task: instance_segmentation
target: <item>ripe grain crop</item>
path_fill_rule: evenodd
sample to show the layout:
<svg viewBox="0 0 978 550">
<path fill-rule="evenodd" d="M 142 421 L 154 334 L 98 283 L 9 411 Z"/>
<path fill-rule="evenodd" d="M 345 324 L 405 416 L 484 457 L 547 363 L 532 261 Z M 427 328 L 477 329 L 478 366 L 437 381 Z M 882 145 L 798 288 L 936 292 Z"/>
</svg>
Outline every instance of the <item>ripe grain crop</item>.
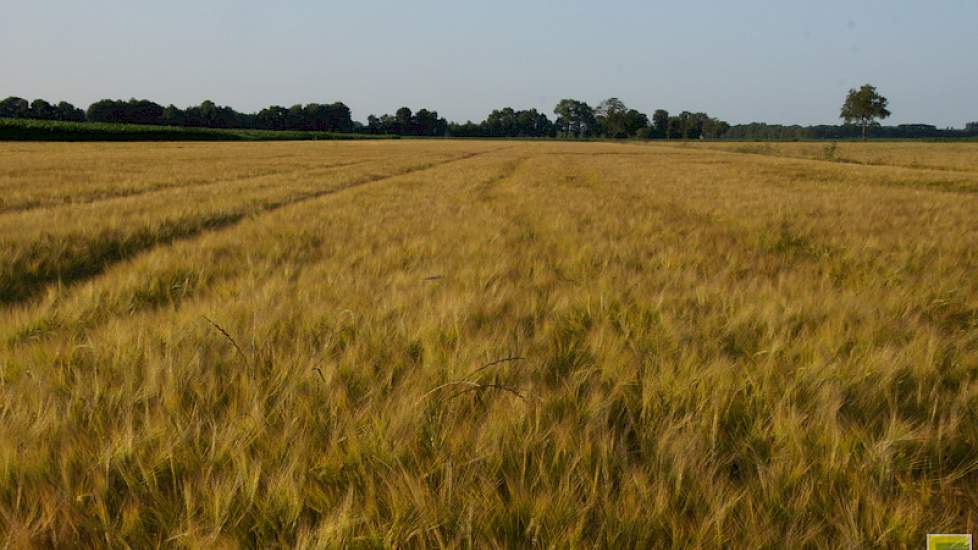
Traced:
<svg viewBox="0 0 978 550">
<path fill-rule="evenodd" d="M 688 143 L 683 145 L 688 146 L 745 153 L 825 160 L 863 164 L 952 171 L 978 172 L 978 161 L 975 156 L 978 149 L 978 143 L 966 141 L 950 142 L 895 141 L 865 142 L 842 141 L 838 142 L 819 141 L 815 142 L 722 142 Z"/>
<path fill-rule="evenodd" d="M 0 535 L 10 547 L 640 547 L 647 548 L 916 547 L 928 532 L 973 532 L 978 499 L 978 177 L 931 144 L 913 150 L 929 168 L 832 162 L 686 146 L 484 141 L 400 141 L 396 142 L 94 145 L 0 144 L 0 186 L 18 198 L 0 216 Z M 949 155 L 978 159 L 978 144 Z"/>
</svg>

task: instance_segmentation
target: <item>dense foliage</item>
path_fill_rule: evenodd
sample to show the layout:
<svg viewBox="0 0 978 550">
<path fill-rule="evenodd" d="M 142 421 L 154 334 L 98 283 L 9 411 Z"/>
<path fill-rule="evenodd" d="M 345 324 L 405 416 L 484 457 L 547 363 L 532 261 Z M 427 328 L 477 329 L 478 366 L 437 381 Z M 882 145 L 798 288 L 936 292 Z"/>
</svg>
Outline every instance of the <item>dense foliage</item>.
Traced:
<svg viewBox="0 0 978 550">
<path fill-rule="evenodd" d="M 424 108 L 420 109 L 415 114 L 409 107 L 400 107 L 394 115 L 386 114 L 379 117 L 373 115 L 369 115 L 366 130 L 371 133 L 378 134 L 389 134 L 411 136 L 446 136 L 448 123 L 444 118 L 439 117 L 437 111 L 430 111 Z"/>
<path fill-rule="evenodd" d="M 42 99 L 36 99 L 30 103 L 25 99 L 11 96 L 0 101 L 0 118 L 26 118 L 44 120 L 85 121 L 85 112 L 64 100 L 54 105 Z"/>
<path fill-rule="evenodd" d="M 349 108 L 341 102 L 330 104 L 311 103 L 306 105 L 294 105 L 290 108 L 274 105 L 266 108 L 255 114 L 241 113 L 228 106 L 220 106 L 209 100 L 183 110 L 173 105 L 165 107 L 147 100 L 132 99 L 128 101 L 100 100 L 88 108 L 87 120 L 97 122 L 112 122 L 193 127 L 224 128 L 245 128 L 271 130 L 289 130 L 343 132 L 351 132 L 355 129 Z"/>
<path fill-rule="evenodd" d="M 453 123 L 449 125 L 449 135 L 459 137 L 554 137 L 556 133 L 556 125 L 543 113 L 539 113 L 536 109 L 524 110 L 516 110 L 510 107 L 493 110 L 484 122 L 479 123 L 467 122 L 463 124 Z"/>
</svg>

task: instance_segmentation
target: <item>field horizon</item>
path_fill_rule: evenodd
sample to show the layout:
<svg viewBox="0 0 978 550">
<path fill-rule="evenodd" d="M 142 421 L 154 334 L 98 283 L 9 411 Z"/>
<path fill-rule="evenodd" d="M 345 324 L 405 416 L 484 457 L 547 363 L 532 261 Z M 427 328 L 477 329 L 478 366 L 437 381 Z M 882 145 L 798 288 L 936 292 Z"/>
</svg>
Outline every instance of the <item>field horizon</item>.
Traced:
<svg viewBox="0 0 978 550">
<path fill-rule="evenodd" d="M 978 496 L 978 143 L 857 143 L 599 142 L 405 139 L 376 141 L 80 143 L 0 142 L 0 544 L 5 547 L 586 548 L 918 548 L 929 533 L 975 532 Z"/>
</svg>

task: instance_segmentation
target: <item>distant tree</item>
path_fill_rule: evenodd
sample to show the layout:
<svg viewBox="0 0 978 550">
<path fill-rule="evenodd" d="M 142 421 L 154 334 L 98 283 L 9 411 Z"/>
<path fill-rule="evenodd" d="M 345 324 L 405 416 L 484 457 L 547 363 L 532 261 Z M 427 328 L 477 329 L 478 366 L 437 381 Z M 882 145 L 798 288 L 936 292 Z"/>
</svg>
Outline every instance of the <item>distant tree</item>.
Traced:
<svg viewBox="0 0 978 550">
<path fill-rule="evenodd" d="M 594 112 L 597 125 L 600 129 L 599 132 L 607 137 L 618 138 L 628 137 L 625 118 L 628 110 L 624 103 L 618 98 L 612 97 L 603 101 L 595 108 Z"/>
<path fill-rule="evenodd" d="M 515 121 L 517 129 L 517 135 L 523 137 L 545 137 L 552 136 L 554 131 L 554 125 L 545 114 L 539 112 L 534 108 L 529 110 L 521 110 L 515 112 Z"/>
<path fill-rule="evenodd" d="M 678 124 L 680 136 L 684 140 L 697 137 L 693 135 L 695 124 L 695 119 L 694 114 L 688 111 L 683 111 L 678 116 Z"/>
<path fill-rule="evenodd" d="M 162 121 L 162 117 L 164 110 L 162 106 L 152 101 L 131 99 L 126 104 L 124 108 L 124 122 L 136 124 L 159 125 Z"/>
<path fill-rule="evenodd" d="M 398 109 L 394 115 L 386 114 L 381 116 L 369 115 L 367 119 L 367 124 L 364 128 L 371 133 L 383 134 L 430 136 L 444 136 L 450 132 L 450 125 L 447 120 L 439 116 L 437 111 L 421 108 L 415 113 L 409 108 L 405 106 Z M 341 103 L 336 103 L 345 110 L 345 116 L 349 120 L 349 109 Z M 350 120 L 348 128 L 355 128 L 355 124 Z"/>
<path fill-rule="evenodd" d="M 31 102 L 31 107 L 27 116 L 30 118 L 35 118 L 39 120 L 50 120 L 55 118 L 55 114 L 54 107 L 48 102 L 41 99 L 36 99 Z"/>
<path fill-rule="evenodd" d="M 193 127 L 203 127 L 222 128 L 243 127 L 249 124 L 257 124 L 257 115 L 249 119 L 240 115 L 230 107 L 217 105 L 211 100 L 205 100 L 198 106 L 188 107 L 184 112 L 185 125 Z"/>
<path fill-rule="evenodd" d="M 239 125 L 238 114 L 234 109 L 228 106 L 219 106 L 208 100 L 201 104 L 201 113 L 207 127 L 218 128 L 231 128 Z"/>
<path fill-rule="evenodd" d="M 385 114 L 380 117 L 380 124 L 384 134 L 398 134 L 398 126 L 397 119 L 393 115 Z"/>
<path fill-rule="evenodd" d="M 437 121 L 434 135 L 441 136 L 448 136 L 448 128 L 449 124 L 448 120 L 444 117 L 438 117 Z"/>
<path fill-rule="evenodd" d="M 325 130 L 333 132 L 348 132 L 353 131 L 354 127 L 351 110 L 343 102 L 335 102 L 324 106 L 325 110 Z"/>
<path fill-rule="evenodd" d="M 730 128 L 729 124 L 716 118 L 708 118 L 703 121 L 702 130 L 702 136 L 708 138 L 721 138 Z"/>
<path fill-rule="evenodd" d="M 887 108 L 888 100 L 877 92 L 877 88 L 869 84 L 865 84 L 859 90 L 851 89 L 848 94 L 840 112 L 840 117 L 848 124 L 854 123 L 862 128 L 862 138 L 866 140 L 867 129 L 873 124 L 876 119 L 884 119 L 890 116 L 891 112 Z"/>
<path fill-rule="evenodd" d="M 0 118 L 22 118 L 27 116 L 29 112 L 29 104 L 26 99 L 12 96 L 0 101 Z"/>
<path fill-rule="evenodd" d="M 296 104 L 287 108 L 286 117 L 285 129 L 294 130 L 303 130 L 307 129 L 306 122 L 306 114 L 304 106 L 301 104 Z"/>
<path fill-rule="evenodd" d="M 515 110 L 509 106 L 504 108 L 493 110 L 483 123 L 487 137 L 515 137 L 519 135 L 519 130 Z"/>
<path fill-rule="evenodd" d="M 575 129 L 573 124 L 573 120 L 575 113 L 577 101 L 572 99 L 562 99 L 555 107 L 553 112 L 556 117 L 556 126 L 558 134 L 562 136 L 570 136 Z"/>
<path fill-rule="evenodd" d="M 367 117 L 367 129 L 370 133 L 375 134 L 382 133 L 383 129 L 381 123 L 380 118 L 372 114 Z"/>
<path fill-rule="evenodd" d="M 439 119 L 437 111 L 430 111 L 424 108 L 420 108 L 412 118 L 411 126 L 415 135 L 428 136 L 436 136 L 438 131 L 438 121 Z"/>
<path fill-rule="evenodd" d="M 93 122 L 123 122 L 124 112 L 124 102 L 108 99 L 104 99 L 95 102 L 90 105 L 86 113 L 86 119 Z"/>
<path fill-rule="evenodd" d="M 535 127 L 537 121 L 535 115 L 536 111 L 521 111 L 510 107 L 506 107 L 501 111 L 505 114 L 506 132 L 505 136 L 512 137 L 533 137 L 537 131 Z"/>
<path fill-rule="evenodd" d="M 318 103 L 310 103 L 301 107 L 297 112 L 297 116 L 301 121 L 299 124 L 299 129 L 313 131 L 324 131 L 327 123 L 326 116 L 326 106 Z"/>
<path fill-rule="evenodd" d="M 679 116 L 670 116 L 668 120 L 666 134 L 666 139 L 676 139 L 682 137 L 681 126 L 681 120 Z"/>
<path fill-rule="evenodd" d="M 131 99 L 127 101 L 104 99 L 91 104 L 86 115 L 87 120 L 95 122 L 105 122 L 158 125 L 162 123 L 163 107 L 151 101 Z"/>
<path fill-rule="evenodd" d="M 965 131 L 969 133 L 978 133 L 978 121 L 974 121 L 976 122 L 970 122 L 965 125 Z"/>
<path fill-rule="evenodd" d="M 510 107 L 504 107 L 492 111 L 481 124 L 468 121 L 464 124 L 450 123 L 441 118 L 443 131 L 437 135 L 448 135 L 456 137 L 553 137 L 556 133 L 554 123 L 544 114 L 539 112 L 535 109 L 523 110 L 517 110 Z"/>
<path fill-rule="evenodd" d="M 48 102 L 42 99 L 36 99 L 31 102 L 28 117 L 30 118 L 44 120 L 48 120 L 56 118 L 56 112 L 53 106 Z"/>
<path fill-rule="evenodd" d="M 56 117 L 60 120 L 66 121 L 81 122 L 85 121 L 85 114 L 83 110 L 65 101 L 59 102 L 55 108 L 56 112 Z"/>
<path fill-rule="evenodd" d="M 711 118 L 705 113 L 699 112 L 695 113 L 687 111 L 683 111 L 678 116 L 669 118 L 669 127 L 668 136 L 684 139 L 698 139 L 704 134 L 704 128 L 711 124 Z"/>
<path fill-rule="evenodd" d="M 184 111 L 184 125 L 192 127 L 199 127 L 206 126 L 201 114 L 201 108 L 198 104 L 197 106 L 189 106 Z"/>
<path fill-rule="evenodd" d="M 639 136 L 648 125 L 649 121 L 647 115 L 634 109 L 629 109 L 620 99 L 612 97 L 602 102 L 595 110 L 595 118 L 602 134 L 612 138 L 623 138 Z"/>
<path fill-rule="evenodd" d="M 616 97 L 611 97 L 601 102 L 594 110 L 595 116 L 605 117 L 612 113 L 620 113 L 625 112 L 627 108 L 623 101 Z"/>
<path fill-rule="evenodd" d="M 486 137 L 484 124 L 477 124 L 471 121 L 467 121 L 465 124 L 455 123 L 449 123 L 447 130 L 448 134 L 454 137 Z"/>
<path fill-rule="evenodd" d="M 652 121 L 654 130 L 657 137 L 669 139 L 669 112 L 663 109 L 657 109 L 653 114 Z"/>
<path fill-rule="evenodd" d="M 185 112 L 174 105 L 171 104 L 165 107 L 161 115 L 161 123 L 170 126 L 183 126 L 187 125 L 186 116 Z"/>
<path fill-rule="evenodd" d="M 260 111 L 257 115 L 256 121 L 259 128 L 273 130 L 283 130 L 287 128 L 289 110 L 282 106 L 272 105 Z"/>
<path fill-rule="evenodd" d="M 647 137 L 647 130 L 649 126 L 649 120 L 647 115 L 634 109 L 630 109 L 624 113 L 624 123 L 625 133 L 630 137 Z"/>
<path fill-rule="evenodd" d="M 199 119 L 200 125 L 207 127 L 213 127 L 217 119 L 217 105 L 213 101 L 208 99 L 201 103 L 197 112 Z"/>
<path fill-rule="evenodd" d="M 558 116 L 556 125 L 558 132 L 565 136 L 576 137 L 586 137 L 592 135 L 596 124 L 596 121 L 593 109 L 585 102 L 572 99 L 563 99 L 557 105 L 554 110 L 554 114 Z"/>
<path fill-rule="evenodd" d="M 296 129 L 315 131 L 346 132 L 352 130 L 353 124 L 349 108 L 341 102 L 330 104 L 310 103 L 304 106 L 296 105 L 285 112 L 286 126 Z M 280 115 L 282 112 L 272 111 L 263 111 L 267 115 Z"/>
<path fill-rule="evenodd" d="M 690 139 L 702 139 L 704 132 L 704 130 L 710 122 L 710 118 L 706 113 L 700 112 L 692 113 L 692 114 L 689 120 L 688 131 Z"/>
<path fill-rule="evenodd" d="M 401 135 L 412 135 L 412 124 L 413 114 L 411 109 L 405 106 L 398 109 L 395 114 L 395 124 L 394 133 Z"/>
</svg>

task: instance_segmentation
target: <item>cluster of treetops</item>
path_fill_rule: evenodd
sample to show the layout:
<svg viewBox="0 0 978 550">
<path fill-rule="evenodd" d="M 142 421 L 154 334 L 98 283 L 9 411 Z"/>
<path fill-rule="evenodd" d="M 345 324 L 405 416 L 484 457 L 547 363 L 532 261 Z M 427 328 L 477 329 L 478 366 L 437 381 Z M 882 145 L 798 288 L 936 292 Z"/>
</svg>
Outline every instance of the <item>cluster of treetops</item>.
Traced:
<svg viewBox="0 0 978 550">
<path fill-rule="evenodd" d="M 415 112 L 403 106 L 393 114 L 369 115 L 366 124 L 353 120 L 350 109 L 340 101 L 328 104 L 312 103 L 288 107 L 270 106 L 256 113 L 245 113 L 208 101 L 183 109 L 170 105 L 165 107 L 149 100 L 99 100 L 83 110 L 63 101 L 56 104 L 40 99 L 30 101 L 14 96 L 0 101 L 0 118 L 25 118 L 30 119 L 197 127 L 371 133 L 409 136 L 632 138 L 686 139 L 715 138 L 738 139 L 826 139 L 858 137 L 864 129 L 857 125 L 786 126 L 759 123 L 732 125 L 704 113 L 682 112 L 675 116 L 662 109 L 655 110 L 651 117 L 627 106 L 618 98 L 610 98 L 593 107 L 582 101 L 564 98 L 555 106 L 553 120 L 535 109 L 519 110 L 508 107 L 492 111 L 483 122 L 451 123 L 434 111 L 423 108 Z M 921 124 L 882 127 L 872 122 L 873 137 L 905 138 L 924 137 L 978 137 L 978 122 L 969 123 L 965 129 L 939 129 L 934 126 Z"/>
</svg>

